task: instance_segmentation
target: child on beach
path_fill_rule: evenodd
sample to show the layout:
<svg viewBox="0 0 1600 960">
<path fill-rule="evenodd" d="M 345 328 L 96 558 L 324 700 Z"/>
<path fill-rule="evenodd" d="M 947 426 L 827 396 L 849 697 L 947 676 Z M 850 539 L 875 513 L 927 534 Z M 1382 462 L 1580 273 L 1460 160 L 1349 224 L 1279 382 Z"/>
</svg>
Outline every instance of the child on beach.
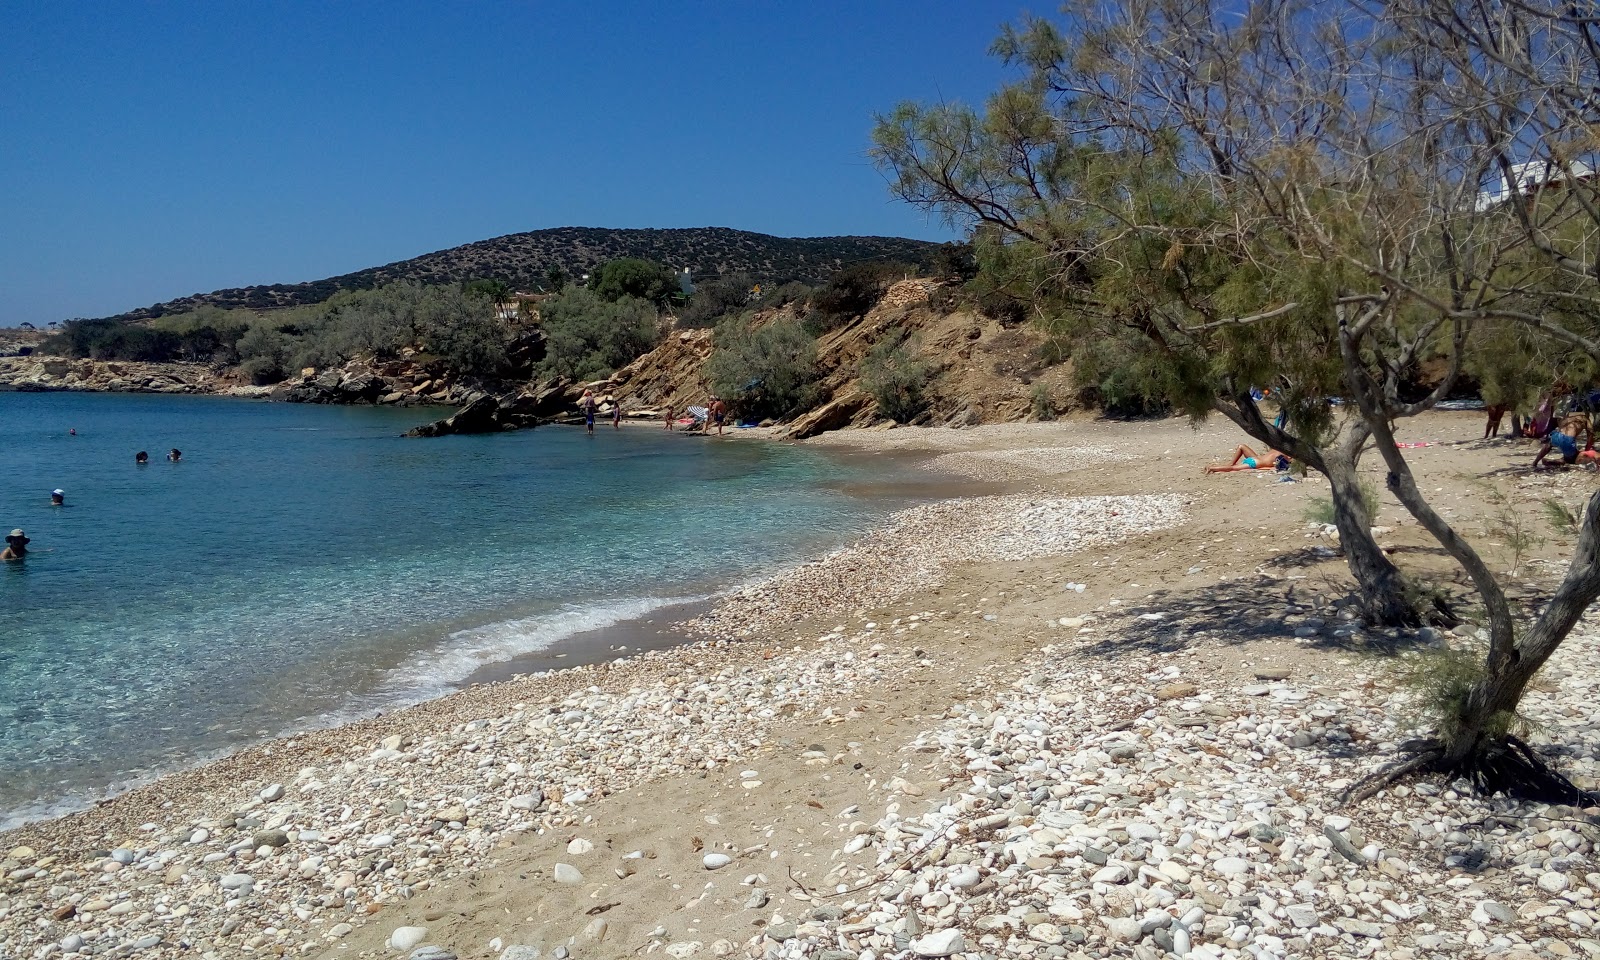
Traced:
<svg viewBox="0 0 1600 960">
<path fill-rule="evenodd" d="M 674 429 L 674 407 L 670 402 L 663 405 L 664 430 L 671 431 Z"/>
</svg>

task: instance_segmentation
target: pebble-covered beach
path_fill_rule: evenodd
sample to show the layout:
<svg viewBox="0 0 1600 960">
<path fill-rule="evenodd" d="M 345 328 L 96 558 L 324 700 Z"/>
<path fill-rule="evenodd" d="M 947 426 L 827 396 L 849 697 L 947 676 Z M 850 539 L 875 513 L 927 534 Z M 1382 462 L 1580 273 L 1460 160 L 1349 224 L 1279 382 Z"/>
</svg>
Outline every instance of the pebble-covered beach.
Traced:
<svg viewBox="0 0 1600 960">
<path fill-rule="evenodd" d="M 1338 573 L 1319 542 L 1291 566 L 1262 565 L 1309 542 L 1297 516 L 1240 529 L 1232 518 L 1301 494 L 1241 477 L 1192 482 L 1189 460 L 1150 470 L 1141 493 L 1114 493 L 1105 459 L 1186 445 L 1191 457 L 1220 443 L 1171 431 L 1119 445 L 1040 428 L 951 432 L 952 467 L 981 477 L 1014 477 L 1031 462 L 1045 492 L 915 506 L 848 549 L 728 596 L 685 629 L 706 639 L 665 651 L 484 686 L 354 726 L 309 733 L 143 786 L 102 807 L 0 837 L 0 960 L 53 957 L 401 956 L 412 960 L 734 956 L 858 960 L 948 957 L 1256 957 L 1600 957 L 1600 877 L 1592 812 L 1473 797 L 1458 785 L 1419 780 L 1345 810 L 1336 796 L 1409 734 L 1417 712 L 1393 665 L 1432 647 L 1477 643 L 1471 624 L 1450 635 L 1369 636 L 1325 579 Z M 1599 679 L 1587 667 L 1600 653 L 1600 636 L 1585 626 L 1559 653 L 1524 706 L 1542 741 L 1560 745 L 1559 763 L 1582 784 L 1600 781 Z"/>
</svg>

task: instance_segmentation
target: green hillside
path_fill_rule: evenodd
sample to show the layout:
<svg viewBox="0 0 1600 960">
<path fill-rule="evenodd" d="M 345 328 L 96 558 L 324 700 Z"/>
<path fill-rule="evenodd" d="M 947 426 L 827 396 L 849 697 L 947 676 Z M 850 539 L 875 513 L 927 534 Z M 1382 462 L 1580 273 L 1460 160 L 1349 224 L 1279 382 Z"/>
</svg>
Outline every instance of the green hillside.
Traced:
<svg viewBox="0 0 1600 960">
<path fill-rule="evenodd" d="M 319 303 L 341 290 L 368 289 L 403 279 L 436 285 L 479 278 L 503 280 L 515 290 L 537 290 L 553 268 L 575 277 L 619 257 L 641 257 L 679 269 L 688 267 L 697 278 L 738 270 L 768 284 L 796 280 L 818 285 L 842 266 L 865 261 L 900 261 L 920 265 L 938 245 L 925 241 L 888 237 L 783 238 L 727 228 L 629 229 L 562 227 L 497 237 L 318 281 L 233 288 L 187 296 L 120 314 L 112 319 L 138 320 L 191 311 L 201 306 L 265 310 Z"/>
</svg>

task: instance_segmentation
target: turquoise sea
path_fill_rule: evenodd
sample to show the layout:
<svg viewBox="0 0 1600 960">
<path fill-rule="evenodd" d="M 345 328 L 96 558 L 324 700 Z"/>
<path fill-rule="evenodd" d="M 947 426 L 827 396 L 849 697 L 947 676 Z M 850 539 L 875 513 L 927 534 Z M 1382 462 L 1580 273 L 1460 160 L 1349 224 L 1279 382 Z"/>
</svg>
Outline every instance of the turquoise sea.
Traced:
<svg viewBox="0 0 1600 960">
<path fill-rule="evenodd" d="M 21 526 L 33 540 L 26 561 L 0 564 L 0 828 L 75 807 L 143 778 L 268 737 L 437 696 L 484 667 L 685 599 L 703 597 L 838 546 L 906 500 L 852 493 L 858 485 L 881 486 L 913 468 L 839 459 L 806 447 L 686 438 L 643 425 L 588 436 L 575 427 L 427 440 L 399 438 L 404 429 L 437 415 L 435 411 L 289 405 L 212 398 L 131 395 L 0 393 L 0 533 Z M 67 506 L 51 507 L 48 493 L 64 488 Z M 182 448 L 182 462 L 165 461 L 170 447 Z M 138 450 L 149 451 L 150 464 L 135 466 Z"/>
</svg>

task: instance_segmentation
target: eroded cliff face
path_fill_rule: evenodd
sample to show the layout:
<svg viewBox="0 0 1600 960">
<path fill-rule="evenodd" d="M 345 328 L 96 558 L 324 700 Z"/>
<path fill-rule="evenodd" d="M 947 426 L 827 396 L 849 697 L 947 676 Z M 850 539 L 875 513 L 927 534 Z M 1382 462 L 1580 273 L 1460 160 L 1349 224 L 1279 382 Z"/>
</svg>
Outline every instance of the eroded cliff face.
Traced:
<svg viewBox="0 0 1600 960">
<path fill-rule="evenodd" d="M 817 343 L 823 402 L 788 425 L 787 436 L 798 439 L 839 428 L 869 426 L 883 421 L 875 400 L 861 386 L 859 365 L 876 343 L 905 331 L 914 338 L 915 353 L 932 368 L 928 409 L 916 422 L 959 425 L 1025 420 L 1033 414 L 1033 392 L 1041 382 L 1061 408 L 1069 394 L 1068 372 L 1064 366 L 1047 367 L 1039 358 L 1046 337 L 1029 327 L 1010 327 L 967 310 L 948 312 L 931 307 L 928 296 L 939 286 L 935 281 L 909 280 L 895 284 L 869 314 L 822 334 Z M 669 401 L 679 412 L 688 404 L 705 404 L 711 392 L 704 368 L 711 354 L 712 334 L 708 329 L 672 332 L 659 346 L 610 378 L 590 385 L 598 394 L 618 396 L 626 409 L 657 408 Z M 769 323 L 792 308 L 766 313 Z"/>
</svg>

